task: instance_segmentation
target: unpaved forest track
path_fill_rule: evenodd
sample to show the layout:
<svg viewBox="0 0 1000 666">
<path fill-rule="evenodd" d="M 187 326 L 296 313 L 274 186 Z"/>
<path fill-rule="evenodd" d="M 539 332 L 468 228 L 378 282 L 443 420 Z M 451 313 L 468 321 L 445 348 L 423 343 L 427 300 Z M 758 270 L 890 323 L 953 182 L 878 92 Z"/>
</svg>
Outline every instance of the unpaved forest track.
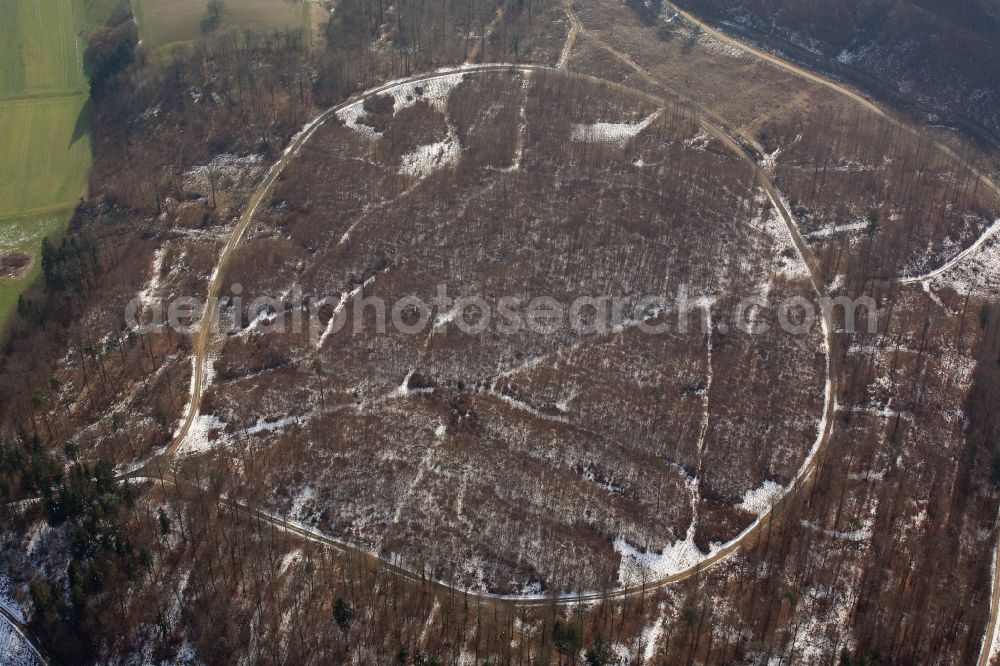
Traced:
<svg viewBox="0 0 1000 666">
<path fill-rule="evenodd" d="M 503 20 L 506 14 L 507 5 L 501 5 L 489 25 L 483 28 L 483 33 L 479 40 L 478 38 L 466 58 L 466 63 L 469 64 L 475 63 L 480 56 L 485 41 L 490 38 L 500 21 Z"/>
<path fill-rule="evenodd" d="M 990 598 L 990 609 L 989 618 L 985 630 L 977 666 L 988 666 L 990 662 L 991 650 L 997 628 L 998 620 L 1000 613 L 1000 570 L 1000 530 L 998 530 L 998 540 L 994 547 L 993 558 L 993 565 L 992 588 Z"/>
<path fill-rule="evenodd" d="M 582 26 L 576 14 L 570 8 L 565 11 L 570 25 L 569 30 L 558 60 L 556 64 L 557 68 L 562 69 L 566 68 L 577 38 L 582 30 Z"/>
<path fill-rule="evenodd" d="M 820 420 L 820 430 L 808 461 L 801 469 L 784 495 L 765 513 L 734 539 L 692 567 L 658 580 L 597 593 L 580 594 L 572 593 L 551 596 L 531 597 L 474 592 L 439 581 L 429 582 L 437 588 L 461 593 L 474 600 L 505 603 L 528 607 L 555 603 L 565 605 L 594 600 L 628 598 L 695 577 L 726 559 L 745 545 L 753 542 L 776 514 L 787 507 L 796 493 L 812 476 L 829 441 L 833 420 L 836 373 L 833 367 L 833 342 L 829 314 L 825 312 L 822 320 L 827 363 L 823 414 Z M 484 64 L 448 68 L 377 87 L 323 112 L 294 138 L 282 156 L 271 168 L 252 196 L 224 246 L 209 285 L 207 303 L 218 297 L 228 262 L 261 205 L 282 173 L 303 146 L 328 119 L 345 108 L 401 85 L 464 74 L 549 72 L 607 86 L 644 98 L 660 107 L 668 105 L 668 101 L 655 94 L 589 75 L 542 65 Z M 193 347 L 193 370 L 191 400 L 184 421 L 164 454 L 126 476 L 162 478 L 156 471 L 161 463 L 168 464 L 187 438 L 198 415 L 204 390 L 204 365 L 209 355 L 214 321 L 206 320 L 214 310 L 207 307 Z M 727 130 L 700 116 L 699 121 L 703 129 L 752 166 L 762 187 L 788 227 L 795 244 L 808 266 L 813 286 L 819 296 L 825 295 L 823 282 L 815 261 L 766 172 L 742 148 Z M 370 563 L 410 580 L 428 583 L 426 576 L 395 564 L 378 556 L 319 532 L 238 503 L 241 510 L 288 533 L 367 559 Z M 234 500 L 218 500 L 234 506 Z"/>
</svg>

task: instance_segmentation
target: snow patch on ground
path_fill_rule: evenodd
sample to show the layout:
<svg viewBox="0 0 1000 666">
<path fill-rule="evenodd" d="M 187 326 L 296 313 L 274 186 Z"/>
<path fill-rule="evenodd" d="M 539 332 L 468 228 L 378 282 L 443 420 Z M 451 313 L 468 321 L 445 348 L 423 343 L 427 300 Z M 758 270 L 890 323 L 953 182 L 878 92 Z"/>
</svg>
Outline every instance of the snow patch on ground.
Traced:
<svg viewBox="0 0 1000 666">
<path fill-rule="evenodd" d="M 712 138 L 707 132 L 700 132 L 694 136 L 684 140 L 682 143 L 686 147 L 697 150 L 705 150 L 709 143 L 711 142 Z"/>
<path fill-rule="evenodd" d="M 693 539 L 690 535 L 683 540 L 678 540 L 658 553 L 651 551 L 640 551 L 620 537 L 614 541 L 614 550 L 621 555 L 618 578 L 621 584 L 628 587 L 663 579 L 691 568 L 695 566 L 716 551 L 720 544 L 714 544 L 710 553 L 703 553 L 695 544 Z"/>
<path fill-rule="evenodd" d="M 604 122 L 589 124 L 575 124 L 571 136 L 572 140 L 581 142 L 592 143 L 623 144 L 635 137 L 654 122 L 659 116 L 661 112 L 657 110 L 642 121 L 637 123 L 610 123 Z"/>
<path fill-rule="evenodd" d="M 737 59 L 752 59 L 752 57 L 748 52 L 733 45 L 722 41 L 715 38 L 702 32 L 699 35 L 698 43 L 712 53 L 719 55 L 723 55 Z"/>
<path fill-rule="evenodd" d="M 224 432 L 227 424 L 213 415 L 197 414 L 189 430 L 188 435 L 178 453 L 182 454 L 191 455 L 210 450 L 221 440 L 220 433 Z"/>
<path fill-rule="evenodd" d="M 292 518 L 300 517 L 305 505 L 314 499 L 315 495 L 314 489 L 310 486 L 304 486 L 296 496 L 292 503 L 289 513 Z"/>
<path fill-rule="evenodd" d="M 772 206 L 763 220 L 754 220 L 753 225 L 763 230 L 772 240 L 774 247 L 774 268 L 777 273 L 790 280 L 800 280 L 811 281 L 811 276 L 807 264 L 797 248 L 781 213 L 777 208 Z"/>
<path fill-rule="evenodd" d="M 341 316 L 348 301 L 354 299 L 363 289 L 371 284 L 376 279 L 377 274 L 370 277 L 361 284 L 355 286 L 351 291 L 343 293 L 332 313 L 325 329 L 315 345 L 315 349 L 321 349 L 329 336 L 337 331 L 342 323 Z"/>
<path fill-rule="evenodd" d="M 0 606 L 16 617 L 22 622 L 26 621 L 25 614 L 20 606 L 13 598 L 12 593 L 14 590 L 14 586 L 8 578 L 4 574 L 0 573 Z"/>
<path fill-rule="evenodd" d="M 851 519 L 850 524 L 853 529 L 849 530 L 841 530 L 829 528 L 803 519 L 799 522 L 807 528 L 835 539 L 865 543 L 869 543 L 873 536 L 878 506 L 878 502 L 869 500 L 865 515 L 858 515 Z"/>
<path fill-rule="evenodd" d="M 271 421 L 263 419 L 259 419 L 254 425 L 246 429 L 247 435 L 256 435 L 265 432 L 280 432 L 292 425 L 299 423 L 299 418 L 288 416 L 275 420 Z"/>
<path fill-rule="evenodd" d="M 780 485 L 773 481 L 768 480 L 759 488 L 747 490 L 743 496 L 742 502 L 736 505 L 739 509 L 753 514 L 759 517 L 767 513 L 786 491 L 785 487 Z"/>
<path fill-rule="evenodd" d="M 162 246 L 155 251 L 151 271 L 151 276 L 146 286 L 137 296 L 144 309 L 149 308 L 153 305 L 158 294 L 161 282 L 161 277 L 163 264 L 166 253 L 166 249 Z"/>
<path fill-rule="evenodd" d="M 624 664 L 632 664 L 631 653 L 627 646 L 621 643 L 612 643 L 609 647 L 617 659 L 617 663 Z"/>
<path fill-rule="evenodd" d="M 11 624 L 4 619 L 0 617 L 0 664 L 7 666 L 33 666 L 42 664 L 28 642 L 15 630 Z"/>
<path fill-rule="evenodd" d="M 838 274 L 831 281 L 826 284 L 826 288 L 828 293 L 832 294 L 841 290 L 844 288 L 846 281 L 846 276 L 842 274 Z"/>
<path fill-rule="evenodd" d="M 424 81 L 406 82 L 393 87 L 388 93 L 394 98 L 396 109 L 408 108 L 420 101 L 424 101 L 434 108 L 441 110 L 445 108 L 449 95 L 464 80 L 464 73 L 457 72 L 447 76 Z"/>
<path fill-rule="evenodd" d="M 300 560 L 303 552 L 302 549 L 295 549 L 284 556 L 279 567 L 278 576 L 282 575 L 294 564 Z"/>
<path fill-rule="evenodd" d="M 460 142 L 454 128 L 449 124 L 447 137 L 442 141 L 422 146 L 402 156 L 401 163 L 399 170 L 400 174 L 423 179 L 438 170 L 457 164 L 462 154 Z"/>
<path fill-rule="evenodd" d="M 196 409 L 191 426 L 185 439 L 177 451 L 178 455 L 189 455 L 209 450 L 214 447 L 216 441 L 209 439 L 214 430 L 223 431 L 227 425 L 214 416 L 201 415 L 199 411 L 200 407 L 193 405 L 193 399 L 196 388 L 197 366 L 198 361 L 197 355 L 193 355 L 191 384 L 189 392 L 189 400 L 174 437 L 178 436 L 192 409 Z M 214 365 L 216 358 L 213 354 L 205 358 L 202 370 L 202 382 L 201 389 L 203 394 L 207 391 L 214 381 L 215 373 Z"/>
<path fill-rule="evenodd" d="M 834 594 L 820 588 L 812 588 L 806 592 L 803 600 L 808 610 L 803 613 L 808 620 L 799 627 L 789 648 L 798 659 L 793 663 L 825 663 L 845 645 L 844 636 L 840 633 L 849 626 L 851 603 L 843 594 Z"/>
<path fill-rule="evenodd" d="M 216 156 L 208 164 L 195 167 L 183 175 L 183 185 L 185 189 L 203 194 L 207 194 L 214 190 L 223 190 L 239 187 L 248 182 L 252 182 L 264 172 L 264 156 L 260 154 L 253 154 L 245 156 L 224 153 Z"/>
</svg>

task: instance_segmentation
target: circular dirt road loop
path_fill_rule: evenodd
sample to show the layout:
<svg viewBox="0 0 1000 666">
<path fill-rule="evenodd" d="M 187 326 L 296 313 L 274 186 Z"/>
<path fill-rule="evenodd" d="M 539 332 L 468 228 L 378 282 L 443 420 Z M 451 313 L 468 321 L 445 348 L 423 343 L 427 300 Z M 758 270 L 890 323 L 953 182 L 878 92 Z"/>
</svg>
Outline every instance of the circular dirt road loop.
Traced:
<svg viewBox="0 0 1000 666">
<path fill-rule="evenodd" d="M 429 75 L 382 88 L 326 114 L 272 171 L 227 249 L 212 288 L 222 297 L 240 295 L 234 329 L 196 343 L 199 407 L 172 449 L 182 456 L 179 468 L 226 469 L 234 499 L 253 493 L 269 515 L 452 585 L 495 594 L 526 596 L 573 590 L 620 589 L 666 581 L 721 558 L 806 471 L 826 432 L 830 400 L 824 326 L 779 327 L 779 303 L 815 300 L 814 278 L 759 171 L 725 137 L 688 111 L 636 91 L 570 73 L 531 67 L 483 67 Z"/>
</svg>

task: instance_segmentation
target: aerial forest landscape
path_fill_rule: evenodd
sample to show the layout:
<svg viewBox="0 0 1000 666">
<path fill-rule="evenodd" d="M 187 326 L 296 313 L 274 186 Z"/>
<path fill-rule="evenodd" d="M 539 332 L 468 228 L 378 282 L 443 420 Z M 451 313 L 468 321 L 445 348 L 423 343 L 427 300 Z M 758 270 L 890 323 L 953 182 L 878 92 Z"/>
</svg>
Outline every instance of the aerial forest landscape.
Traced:
<svg viewBox="0 0 1000 666">
<path fill-rule="evenodd" d="M 1000 664 L 1000 3 L 981 0 L 0 0 L 0 664 L 528 666 Z"/>
</svg>

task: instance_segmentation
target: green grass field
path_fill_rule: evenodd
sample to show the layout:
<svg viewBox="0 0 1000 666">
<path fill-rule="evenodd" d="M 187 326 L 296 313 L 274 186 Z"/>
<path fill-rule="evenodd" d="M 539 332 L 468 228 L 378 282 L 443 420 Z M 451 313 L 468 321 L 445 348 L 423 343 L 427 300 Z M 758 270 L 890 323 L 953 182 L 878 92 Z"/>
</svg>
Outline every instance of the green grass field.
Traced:
<svg viewBox="0 0 1000 666">
<path fill-rule="evenodd" d="M 65 208 L 77 202 L 83 190 L 91 156 L 91 142 L 88 132 L 76 129 L 83 123 L 86 95 L 78 94 L 73 96 L 0 101 L 0 165 L 0 218 L 55 207 Z"/>
<path fill-rule="evenodd" d="M 160 52 L 169 51 L 174 45 L 192 42 L 207 35 L 202 29 L 202 22 L 207 14 L 207 0 L 134 0 L 133 4 L 143 39 L 153 48 Z M 219 24 L 211 33 L 223 33 L 231 29 L 267 32 L 302 29 L 309 24 L 309 4 L 298 0 L 225 0 Z"/>
<path fill-rule="evenodd" d="M 0 33 L 2 40 L 0 47 L 0 97 L 6 97 L 55 91 L 78 90 L 86 85 L 82 69 L 82 48 L 77 35 L 83 26 L 83 10 L 78 0 L 0 0 Z"/>
<path fill-rule="evenodd" d="M 0 253 L 21 249 L 36 257 L 28 276 L 20 280 L 0 279 L 0 326 L 16 303 L 18 297 L 39 272 L 38 252 L 42 238 L 64 229 L 79 198 L 86 194 L 87 176 L 92 157 L 87 106 L 88 87 L 83 68 L 83 53 L 88 33 L 105 20 L 119 0 L 0 0 Z"/>
</svg>

